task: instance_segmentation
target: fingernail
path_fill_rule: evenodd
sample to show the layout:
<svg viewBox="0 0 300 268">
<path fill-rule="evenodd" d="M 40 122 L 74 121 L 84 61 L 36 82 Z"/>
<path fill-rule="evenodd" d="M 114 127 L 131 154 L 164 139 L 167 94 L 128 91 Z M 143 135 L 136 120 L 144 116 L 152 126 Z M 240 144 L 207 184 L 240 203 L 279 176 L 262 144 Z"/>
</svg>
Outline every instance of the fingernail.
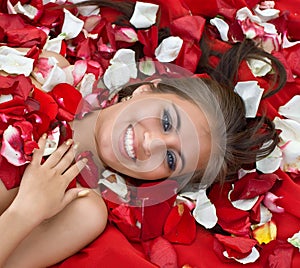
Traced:
<svg viewBox="0 0 300 268">
<path fill-rule="evenodd" d="M 81 191 L 80 191 L 77 196 L 79 197 L 83 197 L 88 195 L 90 191 L 91 190 L 86 189 Z"/>
<path fill-rule="evenodd" d="M 81 158 L 82 163 L 85 164 L 89 161 L 88 160 L 87 158 L 83 158 L 82 160 Z"/>
<path fill-rule="evenodd" d="M 72 144 L 72 139 L 68 139 L 65 143 L 68 147 L 69 146 Z"/>
<path fill-rule="evenodd" d="M 47 133 L 44 133 L 42 136 L 43 139 L 46 139 L 47 137 Z"/>
<path fill-rule="evenodd" d="M 73 147 L 75 150 L 78 149 L 79 143 L 77 141 L 73 146 Z"/>
</svg>

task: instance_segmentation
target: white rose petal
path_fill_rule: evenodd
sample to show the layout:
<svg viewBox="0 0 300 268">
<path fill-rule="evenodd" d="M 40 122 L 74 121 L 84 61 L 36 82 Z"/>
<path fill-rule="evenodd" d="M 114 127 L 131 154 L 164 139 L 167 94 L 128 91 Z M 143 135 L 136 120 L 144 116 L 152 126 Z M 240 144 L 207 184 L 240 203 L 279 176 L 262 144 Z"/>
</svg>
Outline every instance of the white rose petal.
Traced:
<svg viewBox="0 0 300 268">
<path fill-rule="evenodd" d="M 99 9 L 97 6 L 89 5 L 91 6 L 78 6 L 77 8 L 80 14 L 84 16 L 99 15 L 100 11 L 100 7 Z M 72 0 L 69 2 L 76 4 L 81 3 L 86 1 L 84 0 Z"/>
<path fill-rule="evenodd" d="M 249 118 L 254 118 L 256 115 L 262 95 L 264 91 L 262 88 L 260 88 L 257 81 L 248 81 L 244 82 L 238 82 L 235 87 L 234 91 L 242 98 L 245 104 L 246 112 L 246 117 Z"/>
<path fill-rule="evenodd" d="M 284 143 L 292 140 L 296 140 L 300 141 L 300 123 L 291 119 L 282 119 L 278 117 L 275 117 L 273 121 L 275 125 L 275 128 L 281 130 L 280 137 Z"/>
<path fill-rule="evenodd" d="M 248 18 L 253 22 L 260 23 L 262 22 L 260 18 L 257 16 L 252 14 L 252 12 L 246 7 L 244 7 L 237 11 L 236 15 L 236 19 L 242 21 L 246 20 Z"/>
<path fill-rule="evenodd" d="M 288 48 L 294 46 L 298 44 L 300 44 L 300 41 L 294 41 L 292 42 L 288 40 L 286 33 L 284 33 L 282 44 L 282 48 Z"/>
<path fill-rule="evenodd" d="M 34 60 L 30 58 L 19 55 L 13 54 L 10 54 L 6 55 L 0 55 L 0 70 L 2 70 L 10 74 L 22 74 L 26 76 L 29 76 L 33 69 L 33 66 Z"/>
<path fill-rule="evenodd" d="M 270 154 L 266 157 L 258 161 L 256 161 L 256 168 L 260 171 L 266 174 L 269 174 L 274 172 L 280 167 L 282 159 L 282 153 L 279 147 L 276 146 L 272 153 Z M 267 142 L 266 144 L 268 144 Z"/>
<path fill-rule="evenodd" d="M 300 95 L 296 95 L 288 102 L 283 106 L 279 107 L 278 113 L 290 119 L 292 119 L 300 123 Z"/>
<path fill-rule="evenodd" d="M 85 97 L 90 94 L 92 93 L 93 87 L 96 81 L 96 78 L 94 74 L 90 73 L 86 74 L 85 74 L 80 84 L 80 91 L 83 97 Z"/>
<path fill-rule="evenodd" d="M 216 224 L 218 220 L 218 219 L 215 206 L 211 203 L 206 194 L 206 190 L 200 190 L 197 197 L 196 206 L 194 210 L 193 211 L 193 215 L 197 222 L 203 226 L 208 229 L 213 228 Z"/>
<path fill-rule="evenodd" d="M 74 86 L 74 76 L 73 78 L 74 65 L 71 65 L 64 67 L 63 70 L 66 76 L 66 83 L 67 83 Z"/>
<path fill-rule="evenodd" d="M 248 174 L 255 172 L 256 172 L 256 169 L 246 170 L 241 168 L 241 169 L 238 170 L 238 179 L 240 179 Z"/>
<path fill-rule="evenodd" d="M 300 170 L 300 142 L 298 141 L 289 141 L 291 142 L 287 142 L 285 145 L 281 146 L 283 157 L 281 165 L 281 169 L 284 171 L 289 172 L 293 172 L 298 173 Z"/>
<path fill-rule="evenodd" d="M 265 22 L 276 18 L 279 17 L 280 10 L 275 9 L 271 8 L 265 9 L 260 9 L 260 6 L 258 5 L 256 5 L 253 10 L 258 17 L 260 17 L 261 20 Z"/>
<path fill-rule="evenodd" d="M 265 58 L 266 62 L 261 60 L 251 59 L 247 60 L 247 63 L 252 73 L 255 77 L 260 77 L 264 76 L 269 73 L 272 69 L 271 62 L 269 59 Z"/>
<path fill-rule="evenodd" d="M 42 86 L 42 89 L 47 92 L 51 91 L 53 87 L 57 85 L 57 84 L 64 83 L 67 81 L 65 72 L 58 66 L 56 65 L 55 64 L 51 71 L 46 80 Z"/>
<path fill-rule="evenodd" d="M 180 193 L 180 196 L 196 201 L 198 196 L 199 196 L 200 192 L 200 191 L 193 192 L 192 190 L 191 192 L 187 191 L 189 192 L 184 192 Z"/>
<path fill-rule="evenodd" d="M 137 69 L 135 59 L 135 52 L 130 49 L 119 49 L 116 53 L 111 61 L 110 60 L 111 65 L 109 66 L 104 74 L 103 80 L 105 85 L 109 89 L 111 94 L 121 89 L 121 87 L 128 83 L 131 78 L 137 78 Z"/>
<path fill-rule="evenodd" d="M 134 11 L 132 16 L 130 20 L 130 23 L 136 28 L 147 28 L 156 23 L 156 16 L 159 6 L 154 4 L 140 2 L 136 2 Z"/>
<path fill-rule="evenodd" d="M 8 95 L 0 95 L 0 104 L 7 102 L 13 99 L 13 96 L 10 94 L 6 94 Z"/>
<path fill-rule="evenodd" d="M 296 232 L 292 237 L 287 239 L 287 241 L 295 247 L 297 247 L 299 250 L 300 253 L 300 230 L 297 234 Z"/>
<path fill-rule="evenodd" d="M 223 254 L 226 258 L 230 258 L 235 260 L 240 263 L 244 264 L 253 263 L 258 259 L 260 255 L 258 251 L 255 247 L 253 247 L 251 252 L 247 257 L 240 259 L 238 259 L 233 257 L 229 257 L 228 253 L 226 252 L 228 251 L 224 251 Z"/>
<path fill-rule="evenodd" d="M 265 224 L 270 221 L 271 221 L 272 217 L 272 214 L 270 210 L 264 206 L 265 205 L 260 204 L 260 223 L 258 225 L 260 226 Z"/>
<path fill-rule="evenodd" d="M 150 57 L 149 61 L 147 58 L 144 60 L 139 62 L 139 69 L 142 73 L 147 75 L 150 76 L 154 74 L 156 70 L 155 65 L 152 59 Z"/>
<path fill-rule="evenodd" d="M 64 21 L 62 29 L 62 34 L 65 34 L 66 36 L 67 37 L 64 39 L 68 40 L 77 37 L 80 32 L 82 31 L 84 24 L 84 22 L 78 18 L 74 16 L 71 12 L 66 9 L 64 9 L 65 16 L 64 17 Z"/>
<path fill-rule="evenodd" d="M 278 33 L 276 28 L 274 24 L 268 23 L 261 23 L 260 25 L 264 27 L 264 32 L 267 34 L 272 34 L 277 35 Z"/>
<path fill-rule="evenodd" d="M 217 17 L 214 17 L 216 18 L 210 20 L 210 24 L 216 27 L 218 30 L 220 34 L 222 40 L 224 41 L 228 41 L 228 36 L 229 26 L 224 20 Z"/>
<path fill-rule="evenodd" d="M 17 13 L 22 14 L 26 16 L 30 19 L 34 19 L 38 12 L 38 9 L 31 5 L 26 4 L 22 6 L 22 5 L 19 1 L 14 7 L 14 8 Z"/>
<path fill-rule="evenodd" d="M 66 36 L 65 34 L 61 34 L 56 37 L 52 39 L 48 39 L 44 47 L 43 48 L 44 50 L 51 51 L 56 53 L 60 53 L 62 45 L 62 40 L 64 40 Z"/>
<path fill-rule="evenodd" d="M 21 56 L 24 56 L 28 53 L 25 51 L 20 51 L 11 47 L 5 46 L 1 46 L 0 49 L 0 54 L 2 55 L 6 55 L 13 54 Z"/>
<path fill-rule="evenodd" d="M 102 173 L 103 179 L 99 179 L 98 184 L 102 184 L 114 192 L 122 198 L 126 198 L 128 191 L 126 183 L 124 179 L 119 175 L 108 170 L 106 170 Z M 114 176 L 116 181 L 114 182 L 109 181 L 107 178 L 111 177 L 109 176 Z"/>
<path fill-rule="evenodd" d="M 44 6 L 45 5 L 49 3 L 55 3 L 59 5 L 65 4 L 67 0 L 42 0 Z"/>
<path fill-rule="evenodd" d="M 176 59 L 181 49 L 183 42 L 183 40 L 179 37 L 171 36 L 169 37 L 164 39 L 161 43 L 155 50 L 155 55 L 158 61 L 163 62 L 171 62 Z"/>
<path fill-rule="evenodd" d="M 132 78 L 136 78 L 137 76 L 137 69 L 135 59 L 135 53 L 133 50 L 129 49 L 119 49 L 115 54 L 113 58 L 110 62 L 112 64 L 117 64 L 121 63 L 127 65 L 127 68 L 129 69 Z"/>
</svg>

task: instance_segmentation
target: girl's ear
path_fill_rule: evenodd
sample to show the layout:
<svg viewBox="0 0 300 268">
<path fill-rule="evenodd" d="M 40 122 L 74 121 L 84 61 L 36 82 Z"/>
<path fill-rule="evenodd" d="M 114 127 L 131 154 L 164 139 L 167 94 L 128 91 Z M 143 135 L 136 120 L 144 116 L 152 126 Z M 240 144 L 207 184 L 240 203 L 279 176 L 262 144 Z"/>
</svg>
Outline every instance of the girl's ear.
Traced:
<svg viewBox="0 0 300 268">
<path fill-rule="evenodd" d="M 142 85 L 137 88 L 133 91 L 132 96 L 133 97 L 143 94 L 147 94 L 153 92 L 153 91 L 149 84 L 145 84 L 143 85 Z M 160 79 L 156 79 L 151 81 L 155 88 L 156 86 L 157 88 L 157 84 L 162 80 Z"/>
</svg>

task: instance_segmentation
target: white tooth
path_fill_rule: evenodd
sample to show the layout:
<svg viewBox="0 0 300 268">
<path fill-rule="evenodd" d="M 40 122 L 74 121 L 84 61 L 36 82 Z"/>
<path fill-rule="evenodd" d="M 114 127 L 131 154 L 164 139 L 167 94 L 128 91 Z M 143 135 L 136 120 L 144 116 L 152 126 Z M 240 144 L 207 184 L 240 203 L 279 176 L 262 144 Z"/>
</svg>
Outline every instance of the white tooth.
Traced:
<svg viewBox="0 0 300 268">
<path fill-rule="evenodd" d="M 128 127 L 127 132 L 126 130 L 124 141 L 124 145 L 126 152 L 127 153 L 129 157 L 134 158 L 135 158 L 135 155 L 133 147 L 133 131 L 132 127 Z"/>
</svg>

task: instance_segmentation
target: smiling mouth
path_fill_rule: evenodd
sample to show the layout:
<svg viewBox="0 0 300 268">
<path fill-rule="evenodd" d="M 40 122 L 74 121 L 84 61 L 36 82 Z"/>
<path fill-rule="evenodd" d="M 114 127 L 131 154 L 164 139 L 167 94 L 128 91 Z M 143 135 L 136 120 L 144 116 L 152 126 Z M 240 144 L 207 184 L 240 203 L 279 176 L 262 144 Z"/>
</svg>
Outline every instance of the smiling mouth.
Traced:
<svg viewBox="0 0 300 268">
<path fill-rule="evenodd" d="M 134 131 L 132 125 L 129 125 L 129 126 L 126 130 L 124 138 L 124 146 L 126 154 L 128 155 L 131 159 L 136 160 L 136 153 L 134 149 Z"/>
</svg>

